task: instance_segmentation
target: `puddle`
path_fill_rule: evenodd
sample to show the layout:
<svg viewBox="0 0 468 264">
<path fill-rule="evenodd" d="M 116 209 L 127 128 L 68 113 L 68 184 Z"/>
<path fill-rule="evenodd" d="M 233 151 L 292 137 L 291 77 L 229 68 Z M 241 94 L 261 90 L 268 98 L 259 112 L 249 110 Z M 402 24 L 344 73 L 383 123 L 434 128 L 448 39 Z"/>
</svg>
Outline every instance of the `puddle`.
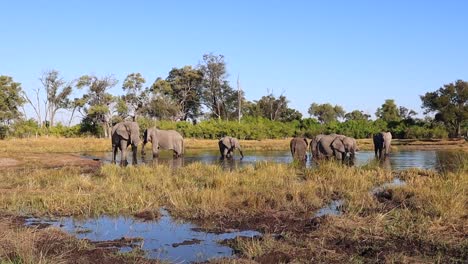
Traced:
<svg viewBox="0 0 468 264">
<path fill-rule="evenodd" d="M 227 246 L 219 244 L 218 241 L 229 239 L 233 239 L 238 236 L 249 237 L 260 236 L 261 233 L 254 231 L 236 231 L 224 233 L 211 233 L 203 232 L 194 224 L 176 221 L 165 210 L 161 210 L 161 218 L 157 221 L 141 221 L 131 217 L 114 217 L 104 216 L 94 219 L 82 219 L 71 217 L 67 217 L 55 219 L 44 219 L 30 218 L 26 220 L 26 225 L 34 226 L 41 225 L 45 226 L 48 225 L 60 228 L 80 239 L 88 239 L 93 242 L 102 241 L 99 243 L 118 242 L 123 240 L 132 242 L 120 248 L 120 252 L 128 252 L 134 247 L 138 247 L 145 251 L 148 258 L 156 259 L 180 263 L 199 262 L 206 261 L 213 258 L 226 257 L 230 257 L 234 254 L 233 249 Z"/>
<path fill-rule="evenodd" d="M 319 217 L 327 215 L 341 215 L 342 213 L 340 209 L 344 202 L 341 198 L 340 200 L 334 200 L 331 202 L 326 206 L 318 210 L 314 215 L 314 217 Z"/>
<path fill-rule="evenodd" d="M 376 194 L 381 192 L 388 188 L 395 187 L 397 187 L 405 185 L 406 183 L 405 181 L 398 178 L 394 178 L 391 182 L 388 182 L 376 187 L 371 190 L 371 193 L 375 195 Z"/>
</svg>

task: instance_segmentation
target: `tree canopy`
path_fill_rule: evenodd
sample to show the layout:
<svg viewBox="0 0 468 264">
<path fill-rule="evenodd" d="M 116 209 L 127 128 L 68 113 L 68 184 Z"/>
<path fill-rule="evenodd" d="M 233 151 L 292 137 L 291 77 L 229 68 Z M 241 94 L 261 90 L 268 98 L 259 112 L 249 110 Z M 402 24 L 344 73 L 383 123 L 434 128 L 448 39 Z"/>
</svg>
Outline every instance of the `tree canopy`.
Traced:
<svg viewBox="0 0 468 264">
<path fill-rule="evenodd" d="M 18 109 L 26 102 L 22 96 L 21 84 L 13 81 L 13 78 L 9 76 L 5 76 L 1 75 L 0 78 L 0 122 L 7 125 L 13 120 L 17 119 L 21 117 L 21 113 Z"/>
<path fill-rule="evenodd" d="M 312 116 L 316 116 L 319 121 L 319 122 L 327 124 L 333 121 L 337 121 L 339 117 L 340 118 L 344 117 L 345 113 L 344 109 L 340 106 L 338 105 L 332 106 L 332 105 L 328 103 L 322 104 L 312 103 L 308 110 L 308 113 Z"/>
<path fill-rule="evenodd" d="M 435 112 L 435 119 L 442 122 L 451 129 L 453 135 L 460 137 L 461 135 L 462 126 L 467 127 L 468 115 L 468 82 L 457 80 L 456 82 L 447 84 L 433 92 L 429 92 L 421 96 L 422 106 L 425 110 L 425 114 Z"/>
</svg>

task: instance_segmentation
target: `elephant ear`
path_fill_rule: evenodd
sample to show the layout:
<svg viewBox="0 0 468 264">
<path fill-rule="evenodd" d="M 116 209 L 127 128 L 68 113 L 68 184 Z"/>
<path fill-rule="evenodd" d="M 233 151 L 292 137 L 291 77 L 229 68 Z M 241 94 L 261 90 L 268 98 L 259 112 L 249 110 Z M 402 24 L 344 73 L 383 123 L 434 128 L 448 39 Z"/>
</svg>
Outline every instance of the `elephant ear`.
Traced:
<svg viewBox="0 0 468 264">
<path fill-rule="evenodd" d="M 230 148 L 232 147 L 232 141 L 230 137 L 224 137 L 222 140 L 222 141 L 225 146 L 225 147 Z"/>
<path fill-rule="evenodd" d="M 345 148 L 343 143 L 342 140 L 337 138 L 338 139 L 335 139 L 332 143 L 332 147 L 336 150 L 343 153 L 345 152 Z"/>
<path fill-rule="evenodd" d="M 117 126 L 116 133 L 122 138 L 126 140 L 130 139 L 129 138 L 129 131 L 124 123 L 119 123 Z"/>
</svg>

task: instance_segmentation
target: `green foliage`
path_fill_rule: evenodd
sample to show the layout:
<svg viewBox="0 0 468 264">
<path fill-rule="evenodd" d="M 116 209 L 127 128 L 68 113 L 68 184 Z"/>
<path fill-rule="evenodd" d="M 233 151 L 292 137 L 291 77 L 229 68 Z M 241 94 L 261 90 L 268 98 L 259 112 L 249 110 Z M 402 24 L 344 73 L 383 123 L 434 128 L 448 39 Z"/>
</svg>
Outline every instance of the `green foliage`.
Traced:
<svg viewBox="0 0 468 264">
<path fill-rule="evenodd" d="M 387 99 L 383 105 L 377 109 L 376 114 L 375 114 L 378 119 L 381 119 L 387 122 L 398 122 L 402 119 L 400 115 L 400 112 L 398 108 L 393 99 Z"/>
<path fill-rule="evenodd" d="M 202 102 L 210 111 L 209 116 L 215 118 L 228 120 L 237 117 L 238 98 L 238 94 L 229 84 L 227 80 L 228 75 L 223 55 L 215 55 L 211 53 L 203 55 L 203 61 L 199 69 L 203 75 L 202 88 Z"/>
<path fill-rule="evenodd" d="M 315 116 L 321 123 L 326 124 L 336 121 L 340 118 L 344 117 L 345 113 L 344 109 L 341 106 L 337 105 L 333 106 L 329 103 L 323 104 L 312 103 L 308 110 L 308 112 L 311 116 Z"/>
<path fill-rule="evenodd" d="M 7 125 L 13 120 L 18 119 L 21 115 L 19 109 L 25 102 L 25 101 L 21 94 L 22 93 L 21 84 L 13 81 L 12 77 L 2 75 L 0 78 L 0 122 Z"/>
<path fill-rule="evenodd" d="M 457 80 L 456 82 L 445 85 L 434 92 L 429 92 L 422 96 L 421 95 L 422 106 L 425 110 L 425 114 L 432 112 L 436 112 L 436 120 L 443 122 L 450 130 L 452 135 L 455 136 L 460 137 L 463 130 L 468 130 L 468 82 Z"/>
</svg>

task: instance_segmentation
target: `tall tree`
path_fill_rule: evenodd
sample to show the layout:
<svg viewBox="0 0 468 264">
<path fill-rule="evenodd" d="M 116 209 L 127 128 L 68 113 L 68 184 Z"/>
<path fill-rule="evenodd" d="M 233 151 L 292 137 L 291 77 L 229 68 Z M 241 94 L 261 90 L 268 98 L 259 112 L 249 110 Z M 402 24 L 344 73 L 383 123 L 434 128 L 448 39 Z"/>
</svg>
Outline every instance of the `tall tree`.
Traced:
<svg viewBox="0 0 468 264">
<path fill-rule="evenodd" d="M 55 116 L 58 110 L 65 109 L 70 107 L 70 102 L 69 97 L 72 92 L 72 83 L 67 83 L 63 78 L 59 76 L 59 72 L 55 70 L 51 70 L 43 73 L 40 79 L 46 94 L 46 100 L 44 104 L 45 108 L 45 119 L 50 121 L 50 126 L 54 125 Z"/>
<path fill-rule="evenodd" d="M 383 105 L 382 103 L 382 106 L 378 108 L 375 114 L 377 118 L 384 120 L 382 121 L 391 122 L 397 122 L 401 121 L 400 111 L 399 110 L 393 99 L 387 99 Z"/>
<path fill-rule="evenodd" d="M 352 110 L 354 111 L 345 114 L 344 116 L 345 120 L 349 121 L 352 120 L 363 120 L 368 121 L 371 116 L 370 115 L 363 112 L 364 111 L 356 110 Z"/>
<path fill-rule="evenodd" d="M 202 71 L 198 69 L 194 69 L 190 66 L 185 66 L 182 68 L 173 68 L 169 73 L 168 77 L 164 80 L 162 78 L 158 78 L 154 83 L 150 89 L 154 92 L 159 93 L 170 98 L 177 104 L 180 111 L 177 115 L 177 119 L 182 120 L 186 120 L 189 118 L 194 119 L 201 114 L 201 105 L 202 89 L 203 75 Z"/>
<path fill-rule="evenodd" d="M 2 75 L 0 78 L 0 122 L 6 125 L 10 124 L 12 120 L 14 120 L 21 117 L 21 113 L 18 109 L 26 102 L 22 95 L 21 83 L 14 82 L 12 77 Z"/>
<path fill-rule="evenodd" d="M 298 111 L 294 109 L 288 107 L 289 100 L 283 95 L 278 96 L 280 97 L 275 97 L 273 93 L 269 93 L 268 95 L 262 97 L 258 100 L 252 102 L 248 101 L 243 102 L 244 107 L 243 108 L 247 116 L 259 117 L 263 117 L 269 119 L 273 121 L 282 121 L 287 122 L 295 120 L 302 120 L 302 114 Z"/>
<path fill-rule="evenodd" d="M 118 81 L 112 76 L 107 76 L 100 78 L 93 75 L 84 75 L 79 78 L 76 85 L 79 89 L 88 88 L 87 93 L 81 98 L 86 100 L 86 104 L 83 108 L 86 114 L 86 117 L 93 123 L 97 125 L 101 125 L 103 129 L 105 138 L 109 136 L 109 131 L 112 125 L 111 107 L 115 102 L 114 97 L 106 91 L 116 85 Z"/>
<path fill-rule="evenodd" d="M 452 130 L 452 134 L 458 137 L 461 137 L 462 124 L 467 123 L 468 119 L 468 82 L 458 80 L 454 83 L 445 84 L 444 86 L 433 92 L 429 92 L 420 97 L 422 101 L 422 108 L 425 109 L 425 114 L 433 112 L 436 112 L 435 119 L 442 122 Z"/>
<path fill-rule="evenodd" d="M 238 97 L 237 94 L 229 84 L 226 79 L 228 76 L 226 69 L 226 65 L 223 55 L 215 55 L 211 53 L 203 55 L 203 62 L 199 67 L 199 68 L 203 74 L 202 91 L 202 103 L 211 111 L 211 115 L 219 119 L 225 119 L 229 118 L 232 106 L 234 105 L 234 112 L 237 106 L 234 101 Z"/>
<path fill-rule="evenodd" d="M 340 118 L 344 117 L 345 113 L 344 109 L 341 106 L 337 105 L 333 106 L 329 103 L 323 104 L 312 103 L 308 110 L 308 112 L 311 116 L 315 116 L 322 124 L 325 123 L 329 123 L 333 121 L 337 121 L 339 117 Z"/>
<path fill-rule="evenodd" d="M 125 92 L 126 90 L 126 95 L 122 98 L 127 106 L 128 115 L 129 115 L 136 119 L 139 111 L 143 107 L 144 101 L 145 103 L 146 92 L 143 87 L 146 81 L 140 73 L 132 73 L 127 76 L 123 83 L 122 87 Z M 120 110 L 122 110 L 122 105 L 120 105 Z"/>
</svg>

